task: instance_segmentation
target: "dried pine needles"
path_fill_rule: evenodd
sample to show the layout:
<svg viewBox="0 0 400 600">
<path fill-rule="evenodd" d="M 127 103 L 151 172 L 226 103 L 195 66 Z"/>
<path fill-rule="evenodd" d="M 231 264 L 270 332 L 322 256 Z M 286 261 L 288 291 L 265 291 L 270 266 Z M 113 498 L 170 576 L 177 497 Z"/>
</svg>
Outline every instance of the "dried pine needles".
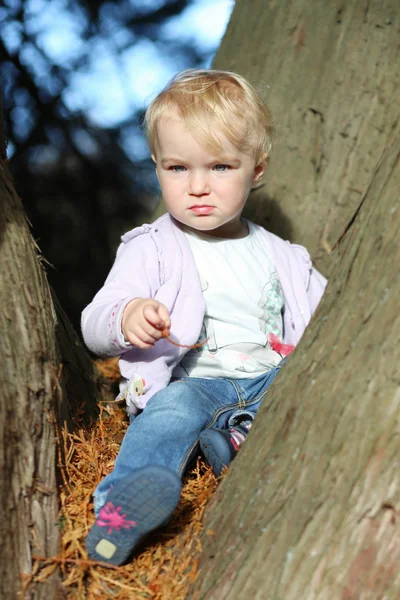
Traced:
<svg viewBox="0 0 400 600">
<path fill-rule="evenodd" d="M 116 567 L 99 563 L 88 559 L 84 544 L 85 537 L 94 520 L 92 498 L 92 492 L 102 478 L 110 472 L 128 422 L 124 410 L 115 404 L 101 408 L 99 421 L 89 430 L 79 429 L 73 433 L 63 430 L 59 436 L 62 447 L 59 456 L 63 456 L 63 462 L 60 466 L 64 482 L 60 495 L 61 506 L 59 524 L 61 531 L 61 549 L 58 556 L 48 558 L 36 556 L 32 573 L 29 579 L 38 582 L 45 581 L 56 569 L 60 570 L 66 596 L 72 600 L 91 600 L 108 598 L 118 600 L 165 599 L 184 600 L 191 585 L 197 577 L 197 564 L 200 551 L 200 535 L 204 510 L 216 487 L 217 481 L 209 468 L 199 459 L 185 477 L 181 500 L 170 523 L 147 538 L 140 552 L 127 565 Z M 117 379 L 119 375 L 115 360 L 100 362 L 98 366 L 106 377 Z"/>
</svg>

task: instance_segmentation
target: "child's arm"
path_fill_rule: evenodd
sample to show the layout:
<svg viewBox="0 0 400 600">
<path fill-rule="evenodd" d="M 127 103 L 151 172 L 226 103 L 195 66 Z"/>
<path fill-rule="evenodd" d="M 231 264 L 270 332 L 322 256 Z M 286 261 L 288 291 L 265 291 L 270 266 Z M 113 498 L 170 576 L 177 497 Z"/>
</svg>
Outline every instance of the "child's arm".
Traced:
<svg viewBox="0 0 400 600">
<path fill-rule="evenodd" d="M 103 286 L 83 312 L 81 322 L 83 338 L 89 349 L 96 354 L 102 356 L 114 356 L 122 354 L 132 349 L 131 336 L 136 335 L 137 323 L 143 330 L 144 307 L 139 300 L 152 304 L 157 303 L 154 298 L 160 286 L 159 261 L 156 247 L 148 235 L 140 236 L 120 245 L 115 262 Z M 157 326 L 157 319 L 150 315 L 150 320 L 143 331 L 150 336 L 142 341 L 140 348 L 149 348 L 147 340 L 150 340 L 153 329 Z M 165 313 L 166 309 L 159 316 L 168 324 L 169 315 Z M 122 332 L 122 322 L 126 307 L 127 311 L 124 320 L 126 331 Z M 131 324 L 131 317 L 133 313 L 137 315 L 133 319 L 133 330 Z M 137 310 L 133 310 L 135 303 Z M 132 306 L 128 308 L 131 302 Z"/>
<path fill-rule="evenodd" d="M 307 249 L 301 245 L 285 242 L 292 251 L 292 256 L 295 260 L 296 268 L 291 267 L 290 278 L 294 287 L 294 291 L 295 295 L 299 293 L 299 282 L 298 277 L 301 277 L 305 286 L 310 314 L 309 317 L 314 313 L 324 293 L 327 283 L 327 279 L 314 267 L 309 253 Z"/>
</svg>

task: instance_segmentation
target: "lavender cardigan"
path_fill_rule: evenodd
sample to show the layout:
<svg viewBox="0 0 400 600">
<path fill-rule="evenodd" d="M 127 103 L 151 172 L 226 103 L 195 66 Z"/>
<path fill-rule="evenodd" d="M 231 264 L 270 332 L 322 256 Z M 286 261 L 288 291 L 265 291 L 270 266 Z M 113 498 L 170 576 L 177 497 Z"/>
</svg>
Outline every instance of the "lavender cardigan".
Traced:
<svg viewBox="0 0 400 600">
<path fill-rule="evenodd" d="M 121 321 L 124 308 L 131 299 L 139 297 L 155 298 L 166 306 L 171 316 L 171 337 L 181 344 L 192 345 L 197 342 L 201 330 L 205 307 L 195 263 L 190 247 L 185 235 L 171 216 L 167 213 L 152 224 L 145 224 L 125 234 L 118 250 L 115 262 L 102 288 L 82 313 L 82 331 L 85 343 L 95 354 L 103 356 L 121 355 L 119 363 L 121 374 L 120 390 L 123 397 L 130 381 L 143 378 L 143 390 L 128 402 L 128 412 L 134 414 L 145 406 L 150 397 L 169 384 L 172 370 L 180 361 L 187 349 L 174 346 L 166 340 L 159 340 L 152 349 L 142 350 L 125 343 L 121 330 Z M 301 246 L 286 242 L 256 225 L 263 234 L 279 276 L 284 295 L 284 343 L 296 345 L 303 333 L 324 292 L 326 279 L 313 267 L 307 250 Z"/>
</svg>

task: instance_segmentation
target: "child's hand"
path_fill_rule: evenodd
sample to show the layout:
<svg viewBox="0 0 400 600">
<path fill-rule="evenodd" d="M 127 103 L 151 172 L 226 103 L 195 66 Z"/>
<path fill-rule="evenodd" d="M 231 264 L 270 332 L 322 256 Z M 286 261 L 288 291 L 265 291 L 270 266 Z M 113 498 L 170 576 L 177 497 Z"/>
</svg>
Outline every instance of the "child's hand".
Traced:
<svg viewBox="0 0 400 600">
<path fill-rule="evenodd" d="M 146 349 L 152 347 L 154 343 L 163 337 L 162 330 L 169 332 L 171 323 L 169 313 L 165 305 L 154 299 L 136 298 L 127 304 L 123 312 L 121 328 L 126 341 L 139 348 Z"/>
</svg>

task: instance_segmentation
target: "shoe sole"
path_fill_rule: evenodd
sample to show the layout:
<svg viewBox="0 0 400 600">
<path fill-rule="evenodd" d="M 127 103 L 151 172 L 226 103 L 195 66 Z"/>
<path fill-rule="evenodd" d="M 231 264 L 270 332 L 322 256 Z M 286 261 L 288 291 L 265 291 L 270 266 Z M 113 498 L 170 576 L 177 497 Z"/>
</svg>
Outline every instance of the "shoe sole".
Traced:
<svg viewBox="0 0 400 600">
<path fill-rule="evenodd" d="M 166 522 L 173 512 L 179 501 L 182 484 L 178 476 L 168 469 L 157 465 L 153 465 L 136 470 L 113 488 L 109 492 L 106 505 L 102 508 L 95 522 L 86 539 L 86 547 L 89 555 L 92 559 L 116 565 L 122 564 L 127 560 L 144 536 Z M 119 522 L 110 526 L 110 521 L 107 522 L 107 513 L 110 509 L 118 517 Z"/>
<path fill-rule="evenodd" d="M 199 437 L 200 447 L 209 465 L 211 466 L 216 477 L 220 477 L 225 466 L 228 467 L 232 459 L 230 451 L 226 441 L 222 438 L 218 432 L 209 429 L 202 432 Z"/>
</svg>

